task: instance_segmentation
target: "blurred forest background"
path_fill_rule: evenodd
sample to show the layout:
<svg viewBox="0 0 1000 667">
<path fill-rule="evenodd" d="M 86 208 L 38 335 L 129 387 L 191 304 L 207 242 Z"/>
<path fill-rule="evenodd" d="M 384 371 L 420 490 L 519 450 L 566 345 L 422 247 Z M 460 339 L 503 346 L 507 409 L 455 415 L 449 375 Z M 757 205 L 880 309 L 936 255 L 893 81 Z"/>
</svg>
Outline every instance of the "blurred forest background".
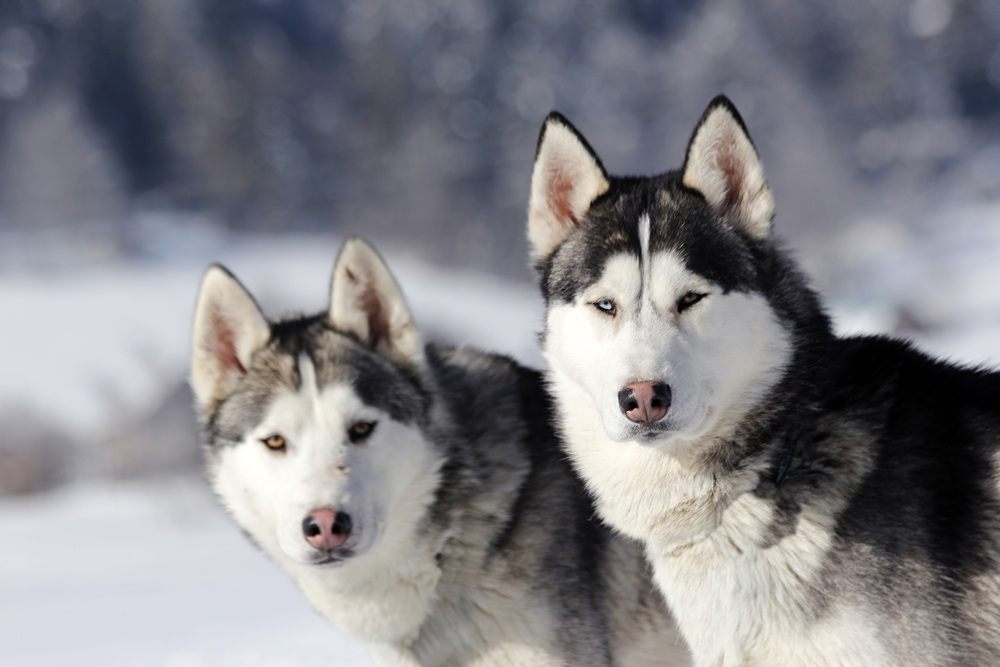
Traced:
<svg viewBox="0 0 1000 667">
<path fill-rule="evenodd" d="M 0 218 L 4 229 L 49 252 L 23 253 L 21 243 L 4 242 L 4 265 L 63 266 L 124 254 L 156 253 L 144 224 L 159 212 L 182 212 L 230 229 L 360 232 L 378 239 L 403 239 L 426 256 L 524 278 L 522 218 L 533 146 L 542 117 L 557 107 L 586 133 L 612 171 L 651 172 L 678 167 L 687 136 L 708 99 L 724 90 L 745 115 L 778 195 L 780 225 L 787 236 L 827 236 L 860 210 L 887 209 L 916 223 L 944 198 L 997 196 L 1000 184 L 1000 4 L 986 0 L 910 0 L 828 3 L 767 0 L 759 3 L 634 0 L 615 4 L 564 0 L 341 2 L 318 0 L 9 0 L 0 5 Z"/>
<path fill-rule="evenodd" d="M 339 2 L 323 0 L 4 0 L 0 10 L 0 381 L 0 528 L 29 545 L 0 556 L 0 580 L 15 591 L 0 603 L 0 616 L 14 619 L 16 664 L 69 664 L 38 619 L 53 609 L 85 609 L 114 576 L 146 587 L 149 567 L 162 573 L 160 588 L 146 590 L 147 621 L 135 622 L 128 642 L 72 664 L 134 664 L 127 649 L 157 647 L 144 664 L 245 664 L 231 650 L 253 624 L 248 618 L 205 624 L 213 582 L 195 585 L 187 570 L 171 578 L 160 570 L 189 553 L 191 569 L 233 577 L 230 593 L 253 615 L 256 598 L 237 581 L 248 572 L 272 594 L 286 584 L 240 540 L 197 482 L 197 431 L 184 379 L 191 311 L 201 272 L 210 261 L 224 260 L 273 313 L 324 306 L 328 272 L 341 238 L 362 233 L 385 252 L 430 336 L 499 349 L 535 364 L 539 306 L 523 233 L 536 132 L 548 110 L 559 109 L 583 131 L 613 173 L 654 172 L 679 167 L 690 131 L 707 102 L 720 91 L 732 97 L 748 123 L 777 197 L 779 234 L 808 268 L 844 331 L 874 330 L 911 336 L 934 352 L 961 360 L 1000 363 L 1000 4 L 992 0 L 873 0 L 842 3 L 630 0 L 621 2 L 438 0 Z M 54 583 L 63 532 L 39 539 L 39 522 L 60 519 L 72 505 L 80 548 L 75 557 L 93 576 Z M 291 630 L 283 645 L 251 646 L 308 665 L 316 644 Z M 187 654 L 153 629 L 182 606 L 188 616 Z M 152 534 L 140 557 L 124 548 L 125 536 L 151 520 L 171 528 Z M 123 586 L 105 603 L 110 614 L 140 603 Z M 309 613 L 294 592 L 285 592 L 289 627 Z M 83 642 L 104 627 L 67 617 Z M 131 566 L 105 555 L 123 548 L 138 565 Z"/>
</svg>

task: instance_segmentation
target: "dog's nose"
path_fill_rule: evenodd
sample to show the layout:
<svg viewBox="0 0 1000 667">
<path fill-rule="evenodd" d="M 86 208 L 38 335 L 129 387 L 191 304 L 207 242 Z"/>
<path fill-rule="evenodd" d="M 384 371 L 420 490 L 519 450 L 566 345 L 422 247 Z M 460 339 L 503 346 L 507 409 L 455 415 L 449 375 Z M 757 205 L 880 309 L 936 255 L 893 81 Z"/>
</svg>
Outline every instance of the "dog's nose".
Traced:
<svg viewBox="0 0 1000 667">
<path fill-rule="evenodd" d="M 302 523 L 303 533 L 307 542 L 316 549 L 323 550 L 331 550 L 343 544 L 351 533 L 352 523 L 350 516 L 344 512 L 336 512 L 328 507 L 311 511 L 304 519 Z"/>
<path fill-rule="evenodd" d="M 671 402 L 671 391 L 669 386 L 663 382 L 645 381 L 635 381 L 627 384 L 619 391 L 618 398 L 621 411 L 632 422 L 647 424 L 655 422 L 663 418 L 668 412 Z"/>
</svg>

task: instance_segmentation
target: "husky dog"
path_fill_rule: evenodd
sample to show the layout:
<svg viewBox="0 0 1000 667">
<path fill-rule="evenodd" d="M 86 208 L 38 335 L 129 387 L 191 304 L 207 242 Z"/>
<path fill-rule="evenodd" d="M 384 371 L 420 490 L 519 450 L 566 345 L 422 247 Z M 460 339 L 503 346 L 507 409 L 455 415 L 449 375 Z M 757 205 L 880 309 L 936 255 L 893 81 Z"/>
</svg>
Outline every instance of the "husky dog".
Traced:
<svg viewBox="0 0 1000 667">
<path fill-rule="evenodd" d="M 561 115 L 550 114 L 541 131 L 532 178 L 528 231 L 547 306 L 543 345 L 566 446 L 605 520 L 618 531 L 644 541 L 656 578 L 698 665 L 1000 665 L 1000 374 L 958 367 L 932 359 L 903 342 L 881 337 L 838 338 L 804 277 L 772 237 L 773 198 L 747 130 L 733 105 L 721 96 L 711 103 L 695 129 L 681 170 L 650 177 L 610 177 L 587 142 Z"/>
<path fill-rule="evenodd" d="M 384 662 L 429 665 L 681 665 L 687 660 L 638 543 L 612 535 L 602 526 L 549 425 L 551 410 L 540 375 L 506 358 L 472 350 L 424 346 L 395 281 L 373 248 L 354 238 L 346 243 L 335 266 L 328 312 L 313 316 L 268 323 L 248 292 L 222 267 L 212 267 L 203 278 L 195 319 L 191 381 L 202 420 L 209 478 L 224 505 L 250 538 L 294 579 L 318 611 L 350 635 L 381 647 Z"/>
</svg>

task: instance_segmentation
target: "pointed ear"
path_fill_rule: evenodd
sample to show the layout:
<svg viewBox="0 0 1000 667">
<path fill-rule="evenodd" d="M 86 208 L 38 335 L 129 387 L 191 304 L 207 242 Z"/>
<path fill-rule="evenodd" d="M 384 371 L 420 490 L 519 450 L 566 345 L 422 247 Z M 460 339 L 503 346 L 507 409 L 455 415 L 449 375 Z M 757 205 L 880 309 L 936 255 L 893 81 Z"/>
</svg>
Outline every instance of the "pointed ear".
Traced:
<svg viewBox="0 0 1000 667">
<path fill-rule="evenodd" d="M 212 265 L 204 276 L 198 297 L 194 324 L 190 382 L 199 407 L 206 414 L 215 404 L 229 394 L 249 366 L 253 355 L 269 341 L 270 327 L 253 298 L 227 270 L 218 265 Z"/>
<path fill-rule="evenodd" d="M 755 239 L 765 239 L 769 236 L 774 212 L 774 201 L 757 154 L 741 117 L 731 102 L 725 96 L 718 96 L 709 105 L 698 124 L 689 143 L 682 178 L 683 184 L 702 193 L 709 204 L 721 215 L 726 216 L 746 233 Z"/>
<path fill-rule="evenodd" d="M 365 345 L 375 351 L 414 364 L 423 363 L 423 344 L 401 291 L 385 263 L 370 244 L 359 238 L 350 238 L 345 243 L 339 255 L 333 272 L 329 315 L 332 325 L 338 330 L 353 334 Z"/>
<path fill-rule="evenodd" d="M 601 162 L 584 138 L 560 113 L 552 112 L 545 120 L 539 137 L 532 177 L 528 221 L 528 235 L 536 261 L 548 256 L 580 222 L 594 200 L 608 190 L 609 182 Z"/>
</svg>

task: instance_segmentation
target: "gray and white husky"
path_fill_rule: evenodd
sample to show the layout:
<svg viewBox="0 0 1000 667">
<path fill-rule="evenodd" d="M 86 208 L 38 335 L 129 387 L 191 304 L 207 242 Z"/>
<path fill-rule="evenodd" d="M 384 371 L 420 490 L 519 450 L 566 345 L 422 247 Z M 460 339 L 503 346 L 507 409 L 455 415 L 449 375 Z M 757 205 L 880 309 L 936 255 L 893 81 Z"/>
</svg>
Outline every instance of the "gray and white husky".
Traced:
<svg viewBox="0 0 1000 667">
<path fill-rule="evenodd" d="M 377 645 L 385 663 L 431 665 L 670 665 L 687 661 L 638 543 L 613 536 L 601 524 L 549 426 L 551 409 L 539 375 L 506 358 L 471 350 L 424 346 L 392 274 L 371 247 L 356 238 L 346 243 L 335 266 L 328 312 L 269 323 L 247 291 L 221 266 L 206 273 L 198 299 L 194 333 L 191 381 L 202 420 L 209 478 L 222 503 L 252 540 L 294 579 L 317 610 L 350 635 Z"/>
<path fill-rule="evenodd" d="M 772 238 L 773 197 L 745 126 L 730 101 L 720 97 L 710 104 L 693 133 L 682 170 L 651 177 L 610 177 L 587 142 L 562 116 L 553 113 L 543 125 L 533 170 L 528 231 L 547 306 L 543 345 L 566 446 L 606 522 L 645 543 L 658 582 L 698 665 L 997 665 L 1000 656 L 1000 374 L 937 362 L 902 342 L 880 337 L 838 338 L 804 277 Z"/>
</svg>

